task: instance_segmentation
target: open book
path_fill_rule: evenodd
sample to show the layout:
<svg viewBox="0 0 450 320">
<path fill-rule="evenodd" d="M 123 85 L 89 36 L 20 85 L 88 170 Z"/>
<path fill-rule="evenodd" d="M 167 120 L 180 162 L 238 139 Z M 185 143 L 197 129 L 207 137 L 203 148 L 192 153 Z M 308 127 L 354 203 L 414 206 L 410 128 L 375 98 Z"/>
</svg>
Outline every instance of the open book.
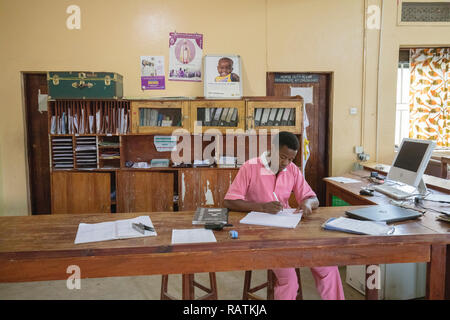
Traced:
<svg viewBox="0 0 450 320">
<path fill-rule="evenodd" d="M 133 229 L 132 224 L 135 223 L 141 223 L 150 227 L 154 227 L 149 216 L 140 216 L 135 218 L 91 224 L 81 223 L 80 222 L 74 244 L 111 240 L 150 236 L 156 236 L 158 233 L 145 230 L 143 234 Z"/>
</svg>

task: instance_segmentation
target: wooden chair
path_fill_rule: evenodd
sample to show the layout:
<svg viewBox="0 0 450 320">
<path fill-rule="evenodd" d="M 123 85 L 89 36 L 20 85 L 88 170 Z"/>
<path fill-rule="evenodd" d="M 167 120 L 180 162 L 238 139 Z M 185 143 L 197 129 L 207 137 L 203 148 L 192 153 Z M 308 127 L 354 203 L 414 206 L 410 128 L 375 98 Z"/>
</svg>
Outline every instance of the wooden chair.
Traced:
<svg viewBox="0 0 450 320">
<path fill-rule="evenodd" d="M 207 293 L 195 300 L 216 300 L 218 299 L 217 290 L 216 276 L 214 272 L 211 273 L 209 273 L 210 288 L 208 288 L 195 281 L 194 274 L 182 274 L 182 300 L 194 300 L 195 298 L 195 286 Z M 168 294 L 168 285 L 169 275 L 162 275 L 161 292 L 161 300 L 175 300 L 177 299 Z"/>
<path fill-rule="evenodd" d="M 265 299 L 254 293 L 260 290 L 267 287 L 267 300 L 274 300 L 274 288 L 276 277 L 272 270 L 267 270 L 267 281 L 255 287 L 251 288 L 251 281 L 252 271 L 246 271 L 245 274 L 243 294 L 243 300 L 247 300 L 251 299 L 256 300 L 263 300 Z M 301 300 L 303 299 L 302 292 L 300 273 L 300 269 L 296 267 L 296 271 L 298 282 L 299 287 L 296 299 Z"/>
</svg>

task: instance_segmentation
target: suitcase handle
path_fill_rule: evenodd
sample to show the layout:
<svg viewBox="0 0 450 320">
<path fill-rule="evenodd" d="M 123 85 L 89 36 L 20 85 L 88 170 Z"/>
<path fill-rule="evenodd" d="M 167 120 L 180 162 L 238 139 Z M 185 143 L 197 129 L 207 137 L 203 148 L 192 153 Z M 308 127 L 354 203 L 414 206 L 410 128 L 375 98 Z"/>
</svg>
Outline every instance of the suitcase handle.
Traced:
<svg viewBox="0 0 450 320">
<path fill-rule="evenodd" d="M 87 83 L 83 80 L 78 81 L 80 82 L 74 82 L 72 83 L 72 87 L 81 89 L 86 87 L 91 88 L 95 85 L 94 84 L 90 82 Z"/>
</svg>

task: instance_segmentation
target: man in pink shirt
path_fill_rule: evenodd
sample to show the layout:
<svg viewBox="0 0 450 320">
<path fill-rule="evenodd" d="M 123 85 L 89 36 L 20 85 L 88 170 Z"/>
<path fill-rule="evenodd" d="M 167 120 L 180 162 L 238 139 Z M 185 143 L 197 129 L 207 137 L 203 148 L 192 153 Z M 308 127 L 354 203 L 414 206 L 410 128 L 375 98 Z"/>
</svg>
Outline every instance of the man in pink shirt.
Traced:
<svg viewBox="0 0 450 320">
<path fill-rule="evenodd" d="M 315 209 L 319 206 L 319 202 L 314 192 L 304 178 L 299 168 L 292 162 L 295 158 L 300 146 L 298 139 L 294 134 L 287 132 L 279 132 L 273 139 L 271 148 L 272 154 L 265 152 L 258 158 L 251 159 L 243 164 L 228 191 L 225 197 L 224 206 L 233 211 L 255 211 L 275 214 L 284 208 L 289 208 L 289 197 L 293 191 L 300 210 L 303 210 L 303 217 L 307 217 Z M 312 267 L 311 269 L 317 288 L 322 299 L 335 300 L 344 300 L 344 295 L 341 280 L 337 266 L 330 267 Z M 296 300 L 298 284 L 295 268 L 273 269 L 277 279 L 274 290 L 275 300 Z"/>
</svg>

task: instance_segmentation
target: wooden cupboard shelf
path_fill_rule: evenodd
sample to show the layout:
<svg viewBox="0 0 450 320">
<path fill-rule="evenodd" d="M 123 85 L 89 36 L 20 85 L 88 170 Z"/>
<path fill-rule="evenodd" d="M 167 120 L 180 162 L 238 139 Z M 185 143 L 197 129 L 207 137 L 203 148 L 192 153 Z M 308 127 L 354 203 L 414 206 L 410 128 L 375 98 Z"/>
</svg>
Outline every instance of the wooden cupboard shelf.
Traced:
<svg viewBox="0 0 450 320">
<path fill-rule="evenodd" d="M 174 130 L 181 129 L 177 134 L 184 138 L 210 135 L 215 140 L 202 139 L 202 153 L 213 140 L 222 146 L 222 154 L 213 155 L 217 160 L 222 155 L 239 157 L 239 162 L 249 159 L 254 151 L 259 155 L 263 150 L 259 144 L 263 139 L 270 147 L 271 135 L 270 128 L 293 132 L 300 140 L 303 126 L 302 121 L 303 102 L 301 99 L 262 97 L 247 97 L 239 100 L 216 100 L 202 98 L 181 100 L 117 100 L 121 103 L 100 99 L 78 100 L 67 99 L 49 101 L 49 138 L 51 145 L 60 145 L 61 139 L 67 139 L 66 159 L 69 167 L 61 167 L 61 159 L 57 169 L 56 164 L 60 158 L 54 150 L 50 148 L 51 170 L 51 183 L 52 213 L 106 212 L 143 212 L 177 210 L 192 210 L 199 206 L 223 206 L 223 197 L 240 168 L 202 167 L 181 167 L 129 168 L 125 166 L 127 161 L 150 163 L 152 159 L 171 159 L 171 151 L 159 152 L 154 144 L 154 136 L 159 135 L 172 135 Z M 96 165 L 89 168 L 80 168 L 77 164 L 77 157 L 82 155 L 76 151 L 77 141 L 84 141 L 86 137 L 95 137 L 96 145 Z M 77 115 L 77 121 L 70 119 L 74 123 L 81 120 L 78 115 L 84 115 L 84 125 L 92 123 L 88 133 L 66 128 L 64 132 L 51 129 L 52 121 L 61 120 L 63 114 Z M 255 123 L 255 113 L 264 109 L 276 109 L 270 126 Z M 278 113 L 281 120 L 287 109 L 294 110 L 292 121 L 286 125 L 273 125 Z M 227 150 L 226 135 L 231 128 L 234 139 L 234 150 Z M 256 150 L 249 150 L 249 145 L 256 134 L 258 143 Z M 301 168 L 302 148 L 294 161 Z M 245 141 L 245 152 L 238 151 L 239 141 Z M 268 136 L 262 139 L 259 132 L 263 129 L 267 129 Z M 121 108 L 127 116 L 127 124 L 124 123 L 120 112 Z M 191 163 L 195 159 L 193 147 L 189 156 Z M 113 158 L 103 157 L 108 152 L 117 156 Z M 162 120 L 171 121 L 170 126 L 163 126 Z M 115 119 L 114 123 L 105 120 L 107 116 Z M 215 129 L 215 134 L 209 134 L 208 129 Z M 112 192 L 116 192 L 116 198 L 111 199 Z M 101 145 L 104 141 L 112 145 Z M 85 190 L 77 193 L 79 187 Z M 267 114 L 268 120 L 272 111 Z M 254 130 L 246 133 L 247 129 Z M 239 140 L 244 135 L 244 140 Z"/>
</svg>

